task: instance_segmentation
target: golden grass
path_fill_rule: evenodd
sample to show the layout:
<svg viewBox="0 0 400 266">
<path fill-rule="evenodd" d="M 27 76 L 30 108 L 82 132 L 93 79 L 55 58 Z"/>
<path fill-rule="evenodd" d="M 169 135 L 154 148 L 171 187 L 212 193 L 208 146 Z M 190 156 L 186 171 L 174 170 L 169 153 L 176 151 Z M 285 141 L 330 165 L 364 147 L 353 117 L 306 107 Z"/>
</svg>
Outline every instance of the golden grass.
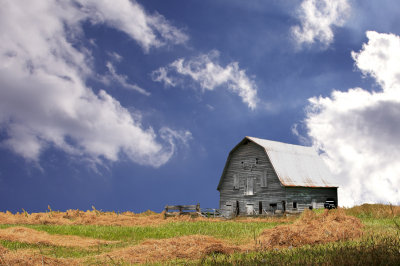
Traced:
<svg viewBox="0 0 400 266">
<path fill-rule="evenodd" d="M 229 254 L 236 252 L 240 253 L 268 249 L 290 247 L 299 247 L 305 245 L 311 245 L 336 241 L 354 239 L 362 235 L 362 225 L 359 219 L 346 214 L 342 208 L 317 214 L 311 211 L 304 212 L 300 218 L 290 225 L 281 225 L 271 229 L 266 229 L 258 236 L 254 236 L 254 240 L 244 244 L 236 244 L 209 236 L 201 235 L 193 235 L 176 237 L 164 239 L 148 239 L 136 245 L 117 249 L 88 258 L 64 259 L 58 259 L 44 256 L 33 250 L 22 250 L 12 251 L 0 247 L 0 264 L 11 265 L 17 264 L 24 265 L 40 265 L 44 264 L 55 265 L 78 265 L 87 263 L 89 258 L 100 264 L 131 263 L 142 263 L 163 262 L 177 259 L 192 260 L 198 260 L 212 253 Z M 12 241 L 18 241 L 30 243 L 42 243 L 50 245 L 55 245 L 87 247 L 98 244 L 103 240 L 85 239 L 81 237 L 64 235 L 53 235 L 22 227 L 12 227 L 0 230 L 0 239 L 6 239 Z M 95 219 L 89 220 L 94 224 L 110 222 L 109 217 L 117 217 L 122 216 L 108 213 L 99 214 L 95 211 L 71 213 L 67 212 L 69 216 L 80 218 L 84 216 L 90 217 L 94 214 Z M 148 213 L 144 215 L 125 213 L 123 219 L 115 222 L 120 222 L 124 219 L 132 218 L 127 224 L 131 224 L 134 219 L 142 218 L 146 219 L 146 225 L 159 225 L 158 221 L 165 221 L 161 214 Z M 205 218 L 192 218 L 185 216 L 168 218 L 167 222 L 171 222 L 191 219 L 197 221 Z M 67 213 L 52 213 L 51 222 L 62 222 L 64 218 L 58 217 Z M 238 222 L 265 221 L 264 219 L 250 218 L 238 218 Z M 29 221 L 34 221 L 35 214 L 22 214 Z M 7 220 L 13 218 L 19 222 L 20 214 L 12 215 L 8 214 Z M 84 220 L 72 219 L 72 222 L 81 222 Z M 214 220 L 220 222 L 223 220 Z"/>
<path fill-rule="evenodd" d="M 1 255 L 9 250 L 6 249 L 6 248 L 0 245 L 0 255 Z"/>
<path fill-rule="evenodd" d="M 296 247 L 309 244 L 316 244 L 357 238 L 362 235 L 362 225 L 359 219 L 346 215 L 343 210 L 339 210 L 327 211 L 318 215 L 311 211 L 306 211 L 293 225 L 283 225 L 270 229 L 265 229 L 256 240 L 256 241 L 240 245 L 236 245 L 209 236 L 195 235 L 156 240 L 147 240 L 138 245 L 113 251 L 100 256 L 106 262 L 108 258 L 117 261 L 122 260 L 129 263 L 139 263 L 159 261 L 164 261 L 174 259 L 189 259 L 193 260 L 201 258 L 212 253 L 230 254 L 234 252 L 245 252 L 278 247 Z"/>
<path fill-rule="evenodd" d="M 103 262 L 118 261 L 122 260 L 129 263 L 139 263 L 161 261 L 165 261 L 173 259 L 199 259 L 212 253 L 216 253 L 231 254 L 231 253 L 241 251 L 240 247 L 228 243 L 222 240 L 217 239 L 213 237 L 201 235 L 193 235 L 189 236 L 175 237 L 174 238 L 155 240 L 147 240 L 138 245 L 113 251 L 99 256 Z"/>
<path fill-rule="evenodd" d="M 66 225 L 96 225 L 119 226 L 158 226 L 168 223 L 184 221 L 189 222 L 203 221 L 212 222 L 221 222 L 226 221 L 223 219 L 215 218 L 194 217 L 190 215 L 172 216 L 173 217 L 164 218 L 164 213 L 156 213 L 151 211 L 147 211 L 143 213 L 136 214 L 132 212 L 114 213 L 116 212 L 106 212 L 98 211 L 93 206 L 93 210 L 82 211 L 80 210 L 67 210 L 66 212 L 52 211 L 43 213 L 34 213 L 30 214 L 25 211 L 21 213 L 12 214 L 11 212 L 0 212 L 0 224 L 28 224 L 32 225 L 37 224 Z M 295 217 L 290 218 L 282 217 L 270 217 L 261 219 L 247 218 L 238 218 L 234 221 L 241 222 L 286 222 L 295 219 Z"/>
<path fill-rule="evenodd" d="M 400 206 L 387 205 L 381 204 L 364 204 L 359 206 L 355 206 L 351 208 L 345 209 L 346 214 L 347 214 L 355 216 L 362 218 L 392 218 L 398 216 L 400 216 Z"/>
<path fill-rule="evenodd" d="M 11 251 L 4 248 L 0 247 L 0 265 L 35 265 L 33 266 L 40 265 L 82 265 L 78 260 L 70 259 L 61 259 L 44 256 L 39 253 L 35 251 L 27 250 L 23 250 Z"/>
<path fill-rule="evenodd" d="M 22 242 L 32 244 L 40 244 L 58 246 L 87 248 L 100 245 L 101 244 L 110 244 L 117 243 L 117 241 L 110 241 L 79 237 L 80 236 L 53 235 L 46 233 L 48 232 L 38 231 L 33 229 L 17 226 L 19 227 L 12 227 L 4 229 L 0 229 L 0 239 L 5 240 Z"/>
<path fill-rule="evenodd" d="M 322 213 L 318 214 L 312 211 L 306 210 L 299 219 L 290 225 L 282 225 L 269 229 L 264 230 L 258 238 L 258 242 L 261 248 L 286 247 L 296 247 L 308 244 L 317 244 L 343 240 L 347 240 L 357 238 L 361 236 L 363 226 L 361 222 L 358 218 L 346 215 L 343 209 L 338 209 L 330 211 L 326 210 Z"/>
</svg>

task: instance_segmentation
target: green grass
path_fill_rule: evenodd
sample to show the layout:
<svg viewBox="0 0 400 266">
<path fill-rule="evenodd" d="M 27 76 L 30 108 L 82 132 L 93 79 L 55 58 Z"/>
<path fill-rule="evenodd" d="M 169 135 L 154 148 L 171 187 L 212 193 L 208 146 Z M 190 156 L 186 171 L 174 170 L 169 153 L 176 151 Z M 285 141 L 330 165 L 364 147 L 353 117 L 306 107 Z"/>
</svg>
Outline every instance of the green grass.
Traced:
<svg viewBox="0 0 400 266">
<path fill-rule="evenodd" d="M 354 241 L 338 242 L 320 245 L 299 247 L 299 248 L 264 251 L 265 252 L 236 253 L 231 255 L 213 254 L 204 258 L 200 263 L 203 265 L 292 265 L 399 265 L 400 261 L 400 237 L 396 236 L 371 236 L 364 238 L 360 241 Z"/>
<path fill-rule="evenodd" d="M 16 241 L 0 240 L 0 245 L 10 250 L 25 249 L 37 248 L 39 246 L 35 244 L 30 244 Z"/>
<path fill-rule="evenodd" d="M 272 222 L 251 222 L 243 223 L 231 221 L 223 222 L 214 222 L 201 221 L 197 222 L 178 222 L 166 224 L 158 227 L 131 227 L 109 226 L 87 225 L 22 225 L 37 230 L 47 232 L 51 234 L 73 235 L 108 240 L 112 240 L 126 242 L 130 244 L 136 244 L 145 239 L 159 239 L 198 234 L 212 236 L 225 239 L 230 240 L 234 243 L 240 243 L 248 240 L 254 238 L 254 235 L 258 235 L 263 229 L 270 228 L 282 223 Z M 17 225 L 0 225 L 0 228 L 12 227 Z"/>
<path fill-rule="evenodd" d="M 385 227 L 395 227 L 395 225 L 393 221 L 395 221 L 398 223 L 400 223 L 400 217 L 395 217 L 397 218 L 379 218 L 381 219 L 373 218 L 360 218 L 364 225 L 368 226 Z"/>
<path fill-rule="evenodd" d="M 230 255 L 220 254 L 212 254 L 203 258 L 201 261 L 193 262 L 187 261 L 186 264 L 217 265 L 400 265 L 400 229 L 396 224 L 400 224 L 400 216 L 391 217 L 388 215 L 381 217 L 377 217 L 372 213 L 363 212 L 362 215 L 355 215 L 363 222 L 365 235 L 358 240 L 333 242 L 326 244 L 321 244 L 312 246 L 308 245 L 296 248 L 292 248 L 278 249 L 246 253 L 235 253 Z M 314 211 L 320 214 L 321 210 Z"/>
<path fill-rule="evenodd" d="M 295 248 L 270 250 L 246 253 L 235 253 L 231 255 L 217 254 L 211 254 L 198 261 L 191 261 L 183 259 L 177 259 L 167 262 L 172 265 L 202 264 L 207 265 L 289 265 L 400 265 L 400 230 L 396 226 L 394 220 L 400 225 L 400 216 L 391 219 L 390 214 L 380 214 L 378 218 L 370 211 L 371 207 L 367 206 L 352 215 L 359 217 L 364 225 L 365 235 L 358 241 L 347 241 Z M 87 249 L 66 247 L 38 244 L 29 244 L 13 241 L 0 240 L 1 245 L 11 250 L 26 249 L 38 250 L 43 255 L 60 258 L 84 258 L 85 263 L 98 263 L 94 256 L 98 254 L 110 251 L 116 248 L 129 246 L 137 244 L 146 239 L 159 239 L 196 234 L 212 236 L 218 238 L 224 239 L 237 244 L 251 241 L 265 229 L 274 227 L 283 223 L 273 222 L 249 222 L 243 223 L 235 221 L 218 222 L 196 221 L 194 222 L 174 222 L 154 227 L 148 227 L 136 226 L 132 227 L 87 225 L 22 225 L 27 227 L 52 234 L 73 235 L 108 240 L 120 241 L 119 243 L 110 245 L 102 245 Z M 0 225 L 1 229 L 18 225 Z M 153 265 L 165 265 L 166 262 L 151 264 Z"/>
<path fill-rule="evenodd" d="M 214 222 L 200 221 L 198 222 L 179 222 L 166 224 L 158 227 L 132 227 L 110 226 L 86 225 L 24 225 L 22 226 L 45 232 L 50 234 L 71 235 L 108 240 L 120 241 L 120 243 L 108 245 L 101 245 L 88 249 L 52 246 L 39 244 L 28 244 L 20 242 L 0 240 L 0 245 L 12 250 L 21 249 L 35 249 L 40 250 L 41 254 L 52 256 L 59 258 L 76 258 L 94 255 L 101 253 L 106 252 L 118 247 L 124 247 L 137 244 L 142 241 L 148 239 L 159 239 L 198 234 L 212 236 L 225 239 L 238 244 L 252 239 L 256 236 L 260 234 L 263 229 L 270 228 L 282 223 L 272 222 L 251 222 L 243 223 L 231 221 L 223 222 Z M 0 228 L 6 228 L 18 225 L 0 225 Z"/>
<path fill-rule="evenodd" d="M 78 258 L 95 255 L 99 254 L 103 252 L 111 251 L 115 246 L 107 245 L 99 245 L 98 247 L 94 247 L 90 249 L 84 249 L 77 247 L 64 247 L 56 246 L 41 244 L 30 244 L 16 241 L 0 240 L 0 245 L 10 250 L 27 249 L 32 249 L 39 250 L 41 255 L 51 256 L 61 258 L 59 257 L 68 258 Z"/>
</svg>

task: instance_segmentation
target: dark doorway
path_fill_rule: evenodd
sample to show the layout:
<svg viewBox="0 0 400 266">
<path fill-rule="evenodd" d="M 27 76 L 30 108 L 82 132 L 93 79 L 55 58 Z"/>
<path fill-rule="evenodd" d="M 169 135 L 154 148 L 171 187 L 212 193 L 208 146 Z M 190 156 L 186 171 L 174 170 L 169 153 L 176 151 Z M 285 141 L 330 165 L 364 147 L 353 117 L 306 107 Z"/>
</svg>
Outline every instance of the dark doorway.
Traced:
<svg viewBox="0 0 400 266">
<path fill-rule="evenodd" d="M 238 216 L 240 212 L 240 210 L 239 201 L 236 201 L 235 215 Z"/>
<path fill-rule="evenodd" d="M 336 206 L 334 207 L 337 208 L 337 204 L 335 199 L 333 198 L 327 198 L 326 201 L 327 201 L 334 202 L 332 203 Z"/>
<path fill-rule="evenodd" d="M 274 214 L 277 208 L 277 203 L 271 203 L 270 206 L 271 211 L 272 211 Z"/>
<path fill-rule="evenodd" d="M 260 200 L 259 205 L 259 214 L 262 214 L 262 203 Z"/>
<path fill-rule="evenodd" d="M 286 202 L 284 201 L 282 201 L 282 207 L 284 213 L 286 210 Z"/>
</svg>

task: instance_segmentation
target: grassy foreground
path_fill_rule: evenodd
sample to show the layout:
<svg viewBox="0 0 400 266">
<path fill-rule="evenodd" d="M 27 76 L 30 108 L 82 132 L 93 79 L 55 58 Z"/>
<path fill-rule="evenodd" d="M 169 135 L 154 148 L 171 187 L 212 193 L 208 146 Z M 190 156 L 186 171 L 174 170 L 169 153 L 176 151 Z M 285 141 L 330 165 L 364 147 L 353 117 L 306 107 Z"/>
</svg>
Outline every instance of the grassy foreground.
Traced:
<svg viewBox="0 0 400 266">
<path fill-rule="evenodd" d="M 135 226 L 108 225 L 88 224 L 47 224 L 12 224 L 0 224 L 0 231 L 20 226 L 56 236 L 76 236 L 88 238 L 115 241 L 107 244 L 100 244 L 83 248 L 78 246 L 62 246 L 50 243 L 26 242 L 25 238 L 5 239 L 0 237 L 0 248 L 4 247 L 8 253 L 0 253 L 0 265 L 7 265 L 7 256 L 13 255 L 17 256 L 22 252 L 27 252 L 43 259 L 31 264 L 42 264 L 44 257 L 61 259 L 48 264 L 124 264 L 128 265 L 136 261 L 128 260 L 126 254 L 117 258 L 108 254 L 117 254 L 121 250 L 126 250 L 133 247 L 131 251 L 153 254 L 145 248 L 159 245 L 163 242 L 150 242 L 158 239 L 162 241 L 179 237 L 206 236 L 222 240 L 224 244 L 217 242 L 212 249 L 205 249 L 205 254 L 200 257 L 184 258 L 178 256 L 169 259 L 149 260 L 148 264 L 162 265 L 167 264 L 244 265 L 263 265 L 267 264 L 282 265 L 400 265 L 400 207 L 394 207 L 386 205 L 365 205 L 345 209 L 346 214 L 359 218 L 364 226 L 362 236 L 356 239 L 309 245 L 255 249 L 247 251 L 226 252 L 234 245 L 257 245 L 258 238 L 264 230 L 278 226 L 296 224 L 296 218 L 261 219 L 257 218 L 240 220 L 220 221 L 213 219 L 173 219 L 161 222 L 156 222 L 159 218 L 153 217 L 149 223 Z M 102 214 L 97 211 L 96 215 L 100 220 Z M 180 237 L 178 241 L 189 241 Z M 304 231 L 305 236 L 310 232 Z M 197 237 L 193 243 L 199 241 Z M 139 249 L 143 242 L 145 245 Z M 316 209 L 316 213 L 322 212 Z M 23 214 L 27 217 L 31 214 Z"/>
<path fill-rule="evenodd" d="M 342 241 L 316 245 L 306 245 L 301 247 L 295 248 L 274 249 L 262 252 L 236 253 L 231 255 L 219 254 L 213 254 L 204 258 L 200 263 L 208 265 L 229 265 L 233 264 L 238 265 L 400 265 L 400 207 L 380 204 L 365 204 L 348 209 L 345 209 L 346 214 L 354 216 L 360 219 L 364 226 L 363 235 L 360 239 L 349 241 Z M 315 212 L 321 212 L 321 210 L 315 210 Z"/>
<path fill-rule="evenodd" d="M 265 251 L 267 252 L 237 253 L 229 256 L 220 254 L 216 254 L 207 257 L 202 260 L 202 264 L 213 265 L 228 265 L 232 264 L 239 265 L 327 265 L 399 265 L 400 261 L 400 250 L 399 252 L 400 243 L 399 236 L 395 237 L 387 236 L 370 236 L 363 238 L 359 241 L 333 242 L 334 243 L 320 245 L 299 247 L 299 248 Z"/>
</svg>

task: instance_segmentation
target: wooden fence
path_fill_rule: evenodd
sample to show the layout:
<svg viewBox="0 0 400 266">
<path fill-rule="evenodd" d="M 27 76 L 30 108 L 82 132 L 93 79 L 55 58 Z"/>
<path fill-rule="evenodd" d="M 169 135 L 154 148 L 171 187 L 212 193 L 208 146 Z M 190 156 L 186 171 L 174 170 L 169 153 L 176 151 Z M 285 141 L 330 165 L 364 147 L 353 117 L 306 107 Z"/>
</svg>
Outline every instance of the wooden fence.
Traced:
<svg viewBox="0 0 400 266">
<path fill-rule="evenodd" d="M 201 216 L 201 213 L 200 204 L 196 204 L 198 205 L 166 205 L 165 208 L 165 217 L 167 217 L 167 215 L 170 215 L 174 213 L 179 212 L 179 215 L 186 214 L 194 213 Z"/>
</svg>

